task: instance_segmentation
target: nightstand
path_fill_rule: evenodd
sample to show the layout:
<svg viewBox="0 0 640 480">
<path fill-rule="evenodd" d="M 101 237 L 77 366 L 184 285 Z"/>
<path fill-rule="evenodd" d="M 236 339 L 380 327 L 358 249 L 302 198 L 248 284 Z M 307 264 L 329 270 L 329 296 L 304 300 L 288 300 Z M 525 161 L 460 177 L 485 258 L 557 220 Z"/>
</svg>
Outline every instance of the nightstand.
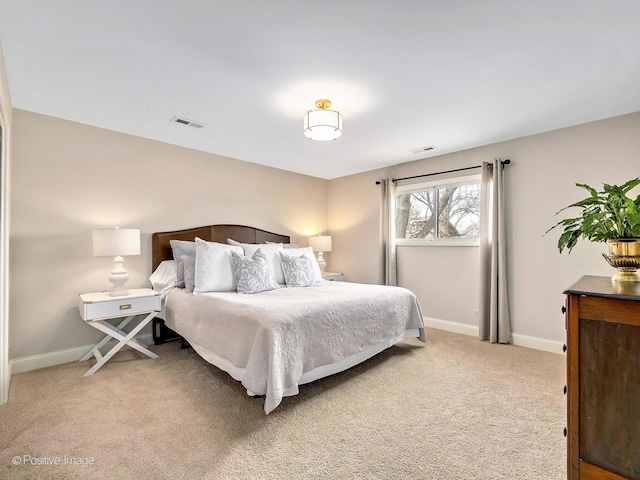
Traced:
<svg viewBox="0 0 640 480">
<path fill-rule="evenodd" d="M 127 345 L 152 358 L 159 358 L 156 354 L 134 339 L 135 335 L 154 318 L 161 308 L 160 293 L 147 288 L 144 289 L 131 289 L 128 296 L 111 297 L 108 292 L 87 293 L 79 295 L 79 309 L 81 318 L 88 324 L 107 335 L 79 361 L 85 361 L 95 356 L 97 362 L 84 376 L 92 375 L 123 347 Z M 99 350 L 109 342 L 113 338 L 119 342 L 103 356 Z M 128 333 L 121 330 L 137 317 L 140 319 L 138 324 Z M 111 324 L 106 320 L 125 317 L 116 327 Z"/>
<path fill-rule="evenodd" d="M 322 276 L 323 280 L 334 281 L 344 281 L 344 276 L 342 273 L 328 272 L 324 272 Z"/>
</svg>

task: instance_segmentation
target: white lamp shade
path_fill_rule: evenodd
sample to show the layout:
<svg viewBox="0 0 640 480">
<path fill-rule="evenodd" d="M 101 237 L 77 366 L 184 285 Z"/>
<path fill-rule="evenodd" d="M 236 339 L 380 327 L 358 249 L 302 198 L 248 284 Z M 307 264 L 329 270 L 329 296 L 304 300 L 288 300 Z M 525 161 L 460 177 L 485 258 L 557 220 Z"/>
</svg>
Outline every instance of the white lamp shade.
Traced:
<svg viewBox="0 0 640 480">
<path fill-rule="evenodd" d="M 309 110 L 304 117 L 304 133 L 306 137 L 313 140 L 322 141 L 334 140 L 340 137 L 342 133 L 342 116 L 338 111 L 325 109 L 318 109 L 316 110 Z"/>
<path fill-rule="evenodd" d="M 332 250 L 332 241 L 331 236 L 314 236 L 309 238 L 309 244 L 313 249 L 314 251 L 319 252 L 328 252 Z"/>
<path fill-rule="evenodd" d="M 114 228 L 112 229 L 101 229 L 92 231 L 93 245 L 93 256 L 117 256 L 140 255 L 140 229 L 124 229 Z"/>
</svg>

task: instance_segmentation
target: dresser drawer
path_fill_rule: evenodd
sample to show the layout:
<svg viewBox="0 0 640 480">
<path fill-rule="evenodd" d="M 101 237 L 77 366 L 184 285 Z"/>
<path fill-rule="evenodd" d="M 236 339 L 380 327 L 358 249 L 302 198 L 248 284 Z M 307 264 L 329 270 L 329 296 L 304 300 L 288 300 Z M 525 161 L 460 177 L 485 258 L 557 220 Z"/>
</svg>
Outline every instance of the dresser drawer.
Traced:
<svg viewBox="0 0 640 480">
<path fill-rule="evenodd" d="M 111 297 L 104 293 L 100 294 L 88 294 L 80 295 L 79 305 L 79 309 L 82 319 L 86 321 L 98 320 L 110 318 L 114 318 L 140 314 L 155 311 L 160 311 L 161 307 L 161 303 L 160 296 L 151 290 L 147 290 L 152 294 L 132 294 L 128 296 L 116 297 Z"/>
</svg>

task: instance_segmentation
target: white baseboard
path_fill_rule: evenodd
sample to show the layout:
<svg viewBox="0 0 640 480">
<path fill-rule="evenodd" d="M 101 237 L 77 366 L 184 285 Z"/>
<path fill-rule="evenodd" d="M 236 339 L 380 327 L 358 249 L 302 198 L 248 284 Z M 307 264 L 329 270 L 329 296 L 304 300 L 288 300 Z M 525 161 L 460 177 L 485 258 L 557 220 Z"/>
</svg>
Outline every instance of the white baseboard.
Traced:
<svg viewBox="0 0 640 480">
<path fill-rule="evenodd" d="M 520 334 L 512 333 L 513 344 L 516 345 L 559 354 L 564 354 L 563 349 L 564 342 L 547 339 Z"/>
<path fill-rule="evenodd" d="M 11 374 L 15 374 L 66 363 L 79 361 L 95 345 L 87 345 L 58 351 L 14 359 L 9 361 L 9 370 Z M 554 353 L 562 353 L 563 342 L 513 333 L 513 344 L 516 345 Z M 480 330 L 477 326 L 428 317 L 424 317 L 425 326 L 429 327 L 477 337 Z M 137 340 L 146 345 L 153 343 L 152 333 L 135 336 Z M 108 350 L 114 346 L 116 342 L 112 339 L 103 349 Z M 127 346 L 123 348 L 131 348 Z"/>
<path fill-rule="evenodd" d="M 77 362 L 96 345 L 92 344 L 58 351 L 19 358 L 10 361 L 11 374 L 15 374 L 62 364 L 72 362 Z M 136 340 L 145 345 L 149 345 L 153 342 L 152 333 L 136 335 Z M 114 339 L 107 343 L 102 351 L 107 351 L 113 347 L 117 343 Z M 125 346 L 122 350 L 126 349 L 131 347 Z"/>
<path fill-rule="evenodd" d="M 476 326 L 434 318 L 424 317 L 424 322 L 426 327 L 434 328 L 477 337 L 479 334 L 479 328 Z"/>
<path fill-rule="evenodd" d="M 559 354 L 563 354 L 563 342 L 520 334 L 512 333 L 512 344 L 515 345 Z M 424 317 L 425 327 L 434 328 L 477 337 L 479 334 L 479 327 L 477 326 L 428 317 Z"/>
</svg>

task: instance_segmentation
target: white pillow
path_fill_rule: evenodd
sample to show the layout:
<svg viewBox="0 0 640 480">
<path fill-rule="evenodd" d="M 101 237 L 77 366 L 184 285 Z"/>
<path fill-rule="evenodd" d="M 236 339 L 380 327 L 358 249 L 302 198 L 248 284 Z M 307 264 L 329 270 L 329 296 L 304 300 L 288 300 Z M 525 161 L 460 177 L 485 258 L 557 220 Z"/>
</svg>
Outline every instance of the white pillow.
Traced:
<svg viewBox="0 0 640 480">
<path fill-rule="evenodd" d="M 174 260 L 166 260 L 161 262 L 149 278 L 153 289 L 163 295 L 176 286 L 177 278 L 177 262 Z"/>
<path fill-rule="evenodd" d="M 299 257 L 302 255 L 311 260 L 312 267 L 315 278 L 317 282 L 322 281 L 322 273 L 319 265 L 314 255 L 312 247 L 306 247 L 302 248 L 288 248 L 282 250 L 282 254 L 290 256 Z"/>
<path fill-rule="evenodd" d="M 240 255 L 243 255 L 243 248 L 214 242 L 208 242 L 196 237 L 196 253 L 194 294 L 214 291 L 234 291 L 237 289 L 236 280 L 231 261 L 231 252 L 234 251 Z"/>
<path fill-rule="evenodd" d="M 292 248 L 299 248 L 299 244 L 294 242 L 292 243 L 283 243 L 283 248 L 287 249 Z M 279 242 L 274 242 L 266 241 L 263 243 L 268 244 L 278 243 Z"/>
<path fill-rule="evenodd" d="M 280 261 L 279 252 L 283 251 L 283 247 L 282 243 L 264 244 L 251 244 L 241 243 L 245 256 L 250 257 L 259 249 L 261 249 L 268 261 L 275 279 L 278 284 L 285 284 L 285 280 L 284 275 Z"/>
</svg>

